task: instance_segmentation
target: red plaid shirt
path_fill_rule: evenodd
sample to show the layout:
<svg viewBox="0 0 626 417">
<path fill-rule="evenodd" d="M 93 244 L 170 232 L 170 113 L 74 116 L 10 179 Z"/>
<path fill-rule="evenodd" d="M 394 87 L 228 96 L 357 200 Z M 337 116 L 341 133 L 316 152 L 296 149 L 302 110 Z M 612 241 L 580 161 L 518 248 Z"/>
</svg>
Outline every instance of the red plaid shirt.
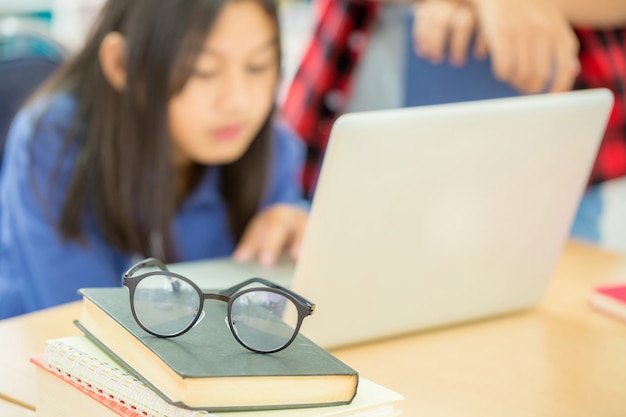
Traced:
<svg viewBox="0 0 626 417">
<path fill-rule="evenodd" d="M 581 44 L 580 54 L 581 72 L 576 82 L 575 88 L 580 89 L 600 87 L 606 87 L 612 90 L 615 96 L 615 103 L 610 116 L 606 132 L 597 157 L 590 179 L 592 184 L 626 175 L 626 28 L 614 30 L 576 30 Z"/>
<path fill-rule="evenodd" d="M 354 68 L 367 44 L 369 29 L 375 17 L 377 4 L 362 0 L 317 0 L 318 18 L 312 39 L 290 86 L 283 107 L 283 115 L 287 121 L 303 139 L 307 146 L 307 159 L 303 172 L 303 187 L 310 197 L 316 181 L 320 163 L 327 144 L 331 126 L 335 119 L 342 113 L 349 93 L 351 77 Z"/>
<path fill-rule="evenodd" d="M 350 87 L 351 75 L 367 44 L 368 32 L 377 13 L 377 4 L 362 0 L 318 0 L 320 8 L 314 35 L 287 94 L 283 108 L 284 116 L 307 144 L 307 159 L 303 175 L 303 185 L 308 195 L 312 195 L 321 160 L 328 141 L 331 126 L 337 116 L 342 113 Z M 580 54 L 581 72 L 576 82 L 575 89 L 606 87 L 612 90 L 615 96 L 615 103 L 604 139 L 589 181 L 595 183 L 626 175 L 626 29 L 597 31 L 596 30 L 576 30 L 581 46 Z"/>
</svg>

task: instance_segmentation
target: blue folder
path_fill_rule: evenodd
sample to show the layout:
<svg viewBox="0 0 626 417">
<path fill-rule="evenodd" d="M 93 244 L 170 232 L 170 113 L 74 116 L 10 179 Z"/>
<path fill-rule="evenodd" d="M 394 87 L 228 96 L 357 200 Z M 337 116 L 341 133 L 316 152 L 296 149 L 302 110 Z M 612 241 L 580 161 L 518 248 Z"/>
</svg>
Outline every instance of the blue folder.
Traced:
<svg viewBox="0 0 626 417">
<path fill-rule="evenodd" d="M 406 41 L 405 70 L 406 84 L 404 106 L 412 106 L 436 104 L 516 96 L 521 94 L 508 85 L 496 79 L 492 73 L 490 59 L 478 60 L 469 54 L 466 64 L 461 67 L 456 67 L 445 61 L 440 64 L 433 64 L 429 61 L 420 57 L 415 54 L 411 31 L 412 31 L 413 20 L 411 16 L 407 16 L 406 32 Z"/>
</svg>

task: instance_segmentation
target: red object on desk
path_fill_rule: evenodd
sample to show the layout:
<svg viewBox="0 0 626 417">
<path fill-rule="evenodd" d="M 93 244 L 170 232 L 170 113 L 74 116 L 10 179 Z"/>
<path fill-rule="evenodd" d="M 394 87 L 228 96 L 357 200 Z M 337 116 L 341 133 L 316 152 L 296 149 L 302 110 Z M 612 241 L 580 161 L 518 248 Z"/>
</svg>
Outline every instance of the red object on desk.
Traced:
<svg viewBox="0 0 626 417">
<path fill-rule="evenodd" d="M 590 299 L 591 306 L 600 311 L 608 314 L 616 318 L 626 322 L 626 283 L 622 283 L 618 284 L 596 287 Z"/>
</svg>

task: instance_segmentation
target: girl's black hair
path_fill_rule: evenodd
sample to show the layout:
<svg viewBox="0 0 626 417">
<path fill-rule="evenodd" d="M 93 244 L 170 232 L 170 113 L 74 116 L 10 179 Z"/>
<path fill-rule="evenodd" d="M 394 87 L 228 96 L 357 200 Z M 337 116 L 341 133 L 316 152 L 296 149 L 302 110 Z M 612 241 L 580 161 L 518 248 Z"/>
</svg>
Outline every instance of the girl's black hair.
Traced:
<svg viewBox="0 0 626 417">
<path fill-rule="evenodd" d="M 167 123 L 167 105 L 171 97 L 182 90 L 193 69 L 194 64 L 219 13 L 227 2 L 239 0 L 109 0 L 104 6 L 97 24 L 81 51 L 72 59 L 39 91 L 38 95 L 50 95 L 67 92 L 77 97 L 78 107 L 72 128 L 65 139 L 65 149 L 80 148 L 71 176 L 58 226 L 63 238 L 82 241 L 85 213 L 92 210 L 106 240 L 114 247 L 125 253 L 160 257 L 167 261 L 177 260 L 171 236 L 172 222 L 181 200 L 176 198 L 175 177 L 170 155 L 170 141 Z M 246 225 L 258 209 L 264 190 L 269 166 L 272 113 L 246 152 L 238 161 L 222 167 L 220 188 L 227 204 L 229 225 L 236 239 L 240 238 Z M 114 31 L 120 32 L 125 37 L 127 78 L 124 91 L 117 91 L 106 81 L 99 63 L 99 48 L 105 36 Z M 254 0 L 259 2 L 278 28 L 276 0 Z M 196 183 L 207 167 L 194 166 Z M 193 183 L 186 194 L 192 191 Z"/>
</svg>

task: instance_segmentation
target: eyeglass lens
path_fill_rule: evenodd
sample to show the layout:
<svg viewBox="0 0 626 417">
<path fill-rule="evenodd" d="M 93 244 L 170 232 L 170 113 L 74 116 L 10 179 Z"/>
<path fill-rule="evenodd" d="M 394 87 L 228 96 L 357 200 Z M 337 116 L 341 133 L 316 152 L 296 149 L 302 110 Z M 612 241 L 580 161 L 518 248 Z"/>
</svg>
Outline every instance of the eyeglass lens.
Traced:
<svg viewBox="0 0 626 417">
<path fill-rule="evenodd" d="M 289 299 L 279 293 L 258 289 L 241 293 L 232 300 L 231 312 L 230 317 L 233 329 L 240 341 L 248 347 L 261 351 L 273 351 L 286 345 L 295 333 L 298 321 L 298 312 L 295 304 Z"/>
<path fill-rule="evenodd" d="M 135 289 L 133 298 L 135 313 L 138 319 L 144 327 L 162 336 L 169 336 L 179 333 L 190 325 L 198 313 L 200 302 L 200 297 L 197 291 L 185 281 L 171 276 L 157 274 L 148 276 L 140 281 Z"/>
</svg>

